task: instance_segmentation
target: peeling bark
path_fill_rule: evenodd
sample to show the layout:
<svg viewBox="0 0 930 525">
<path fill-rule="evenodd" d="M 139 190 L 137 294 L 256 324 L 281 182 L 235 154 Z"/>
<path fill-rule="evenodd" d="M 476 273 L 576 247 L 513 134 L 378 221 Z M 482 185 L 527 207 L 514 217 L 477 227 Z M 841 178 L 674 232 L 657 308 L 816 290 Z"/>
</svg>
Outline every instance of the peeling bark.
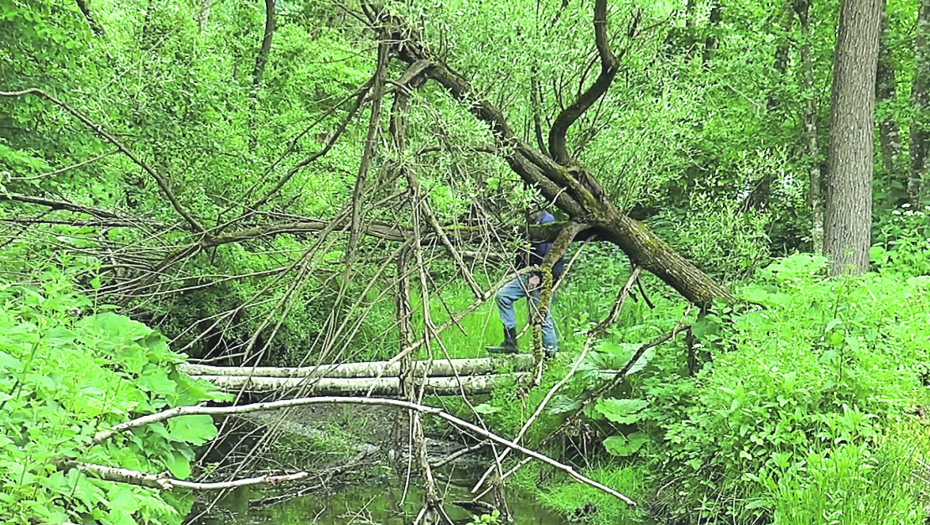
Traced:
<svg viewBox="0 0 930 525">
<path fill-rule="evenodd" d="M 218 376 L 204 375 L 195 377 L 206 380 L 224 392 L 237 393 L 241 392 L 310 395 L 356 395 L 360 396 L 373 395 L 380 396 L 384 395 L 397 396 L 401 394 L 397 377 L 369 378 L 321 378 L 317 379 L 245 376 Z M 503 388 L 524 382 L 528 377 L 529 373 L 513 373 L 472 376 L 452 377 L 429 377 L 425 379 L 414 379 L 413 386 L 423 388 L 428 395 L 460 395 L 463 391 L 467 394 L 476 394 L 489 393 L 498 388 Z"/>
<path fill-rule="evenodd" d="M 300 367 L 224 367 L 189 364 L 178 365 L 178 370 L 185 374 L 197 376 L 243 376 L 293 378 L 360 378 L 395 377 L 402 373 L 403 367 L 402 362 L 376 361 L 368 362 Z M 428 361 L 418 361 L 409 363 L 410 371 L 437 377 L 447 377 L 456 375 L 467 376 L 493 373 L 500 366 L 505 363 L 515 371 L 526 371 L 533 365 L 531 356 L 520 354 L 498 358 L 474 358 Z M 409 319 L 406 311 L 409 307 L 409 300 L 404 307 L 399 310 L 398 320 Z M 401 337 L 406 342 L 403 350 L 413 344 L 413 334 L 411 330 L 408 337 Z M 405 293 L 409 297 L 409 291 L 399 290 L 400 293 Z"/>
</svg>

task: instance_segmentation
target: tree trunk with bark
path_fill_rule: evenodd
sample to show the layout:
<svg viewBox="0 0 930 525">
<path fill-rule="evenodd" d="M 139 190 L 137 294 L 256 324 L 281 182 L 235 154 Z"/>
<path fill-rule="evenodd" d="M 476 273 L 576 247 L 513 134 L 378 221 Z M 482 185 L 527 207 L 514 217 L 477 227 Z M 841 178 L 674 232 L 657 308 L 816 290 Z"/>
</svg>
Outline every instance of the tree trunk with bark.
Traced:
<svg viewBox="0 0 930 525">
<path fill-rule="evenodd" d="M 833 274 L 849 273 L 856 274 L 867 271 L 870 240 L 872 197 L 872 132 L 880 22 L 883 4 L 881 0 L 842 0 L 834 64 L 834 76 L 832 92 L 830 138 L 828 153 L 828 180 L 825 234 L 825 252 L 831 261 Z"/>
<path fill-rule="evenodd" d="M 211 5 L 213 0 L 201 0 L 197 19 L 198 25 L 198 30 L 202 33 L 207 22 L 209 18 L 210 10 Z"/>
<path fill-rule="evenodd" d="M 807 154 L 809 158 L 809 189 L 808 200 L 812 221 L 811 233 L 812 251 L 818 254 L 822 254 L 824 249 L 824 211 L 822 195 L 822 180 L 821 157 L 818 135 L 816 89 L 814 85 L 813 64 L 811 56 L 809 10 L 810 4 L 809 0 L 794 0 L 794 7 L 801 28 L 802 40 L 800 51 L 803 90 L 805 94 L 803 112 L 804 132 Z"/>
<path fill-rule="evenodd" d="M 275 0 L 265 0 L 265 24 L 263 36 L 261 44 L 252 73 L 253 81 L 253 85 L 257 87 L 261 82 L 263 74 L 270 52 L 272 40 L 276 25 L 275 12 Z"/>
<path fill-rule="evenodd" d="M 906 190 L 910 203 L 917 207 L 920 203 L 921 186 L 924 178 L 930 167 L 927 158 L 930 147 L 930 94 L 927 89 L 930 82 L 930 25 L 930 0 L 920 0 L 917 24 L 917 34 L 915 50 L 915 59 L 916 65 L 911 97 L 912 115 L 909 134 L 910 165 Z"/>
<path fill-rule="evenodd" d="M 708 34 L 705 39 L 705 43 L 702 58 L 702 63 L 705 68 L 709 67 L 711 61 L 716 53 L 718 42 L 716 34 L 719 24 L 722 19 L 722 14 L 720 4 L 714 4 L 711 9 L 709 19 Z"/>
</svg>

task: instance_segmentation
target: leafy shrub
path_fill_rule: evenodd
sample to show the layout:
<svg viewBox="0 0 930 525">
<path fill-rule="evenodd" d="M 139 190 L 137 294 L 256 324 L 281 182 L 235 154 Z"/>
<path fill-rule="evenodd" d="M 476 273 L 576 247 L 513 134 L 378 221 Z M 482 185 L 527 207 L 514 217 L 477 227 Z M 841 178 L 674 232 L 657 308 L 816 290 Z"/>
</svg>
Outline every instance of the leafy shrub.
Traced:
<svg viewBox="0 0 930 525">
<path fill-rule="evenodd" d="M 95 306 L 90 299 L 74 290 L 67 276 L 53 268 L 45 272 L 38 283 L 32 285 L 0 284 L 0 447 L 0 469 L 7 473 L 0 482 L 0 513 L 10 524 L 38 520 L 51 523 L 93 521 L 106 524 L 159 523 L 181 523 L 192 502 L 191 497 L 100 480 L 75 469 L 64 471 L 55 468 L 54 460 L 63 459 L 156 473 L 166 471 L 176 478 L 189 478 L 195 447 L 214 437 L 217 431 L 209 416 L 187 416 L 139 428 L 96 445 L 90 442 L 97 432 L 143 414 L 223 398 L 204 382 L 192 380 L 174 370 L 186 358 L 169 350 L 164 337 L 139 323 Z"/>
<path fill-rule="evenodd" d="M 884 478 L 910 483 L 897 470 L 887 451 L 896 444 L 878 445 L 888 422 L 906 420 L 924 396 L 920 381 L 930 349 L 920 334 L 927 321 L 928 293 L 923 284 L 873 273 L 856 279 L 829 279 L 822 277 L 825 258 L 800 254 L 777 262 L 758 273 L 758 281 L 743 288 L 742 294 L 765 309 L 718 309 L 694 324 L 699 347 L 709 352 L 713 360 L 692 379 L 684 379 L 661 367 L 641 381 L 649 405 L 637 417 L 654 422 L 643 424 L 657 440 L 651 461 L 679 475 L 677 511 L 689 514 L 693 508 L 703 517 L 727 515 L 750 520 L 784 515 L 784 523 L 811 523 L 820 521 L 795 521 L 801 514 L 785 514 L 788 506 L 822 497 L 855 500 L 879 515 L 902 512 L 900 500 L 874 488 Z M 862 476 L 846 475 L 860 468 L 875 470 L 870 483 Z M 851 516 L 866 516 L 848 509 L 847 516 L 834 523 L 857 523 Z M 677 380 L 694 384 L 683 397 L 681 387 L 668 384 Z"/>
</svg>

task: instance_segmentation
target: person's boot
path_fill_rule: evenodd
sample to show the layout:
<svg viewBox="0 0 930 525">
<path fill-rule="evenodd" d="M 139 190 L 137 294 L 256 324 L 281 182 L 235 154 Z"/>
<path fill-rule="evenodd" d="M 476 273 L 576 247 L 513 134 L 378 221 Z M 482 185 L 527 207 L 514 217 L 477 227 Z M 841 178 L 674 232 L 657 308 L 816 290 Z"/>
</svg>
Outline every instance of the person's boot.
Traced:
<svg viewBox="0 0 930 525">
<path fill-rule="evenodd" d="M 519 351 L 516 343 L 517 331 L 515 327 L 512 328 L 504 326 L 504 341 L 498 346 L 490 346 L 486 348 L 489 353 L 512 354 L 515 354 Z"/>
</svg>

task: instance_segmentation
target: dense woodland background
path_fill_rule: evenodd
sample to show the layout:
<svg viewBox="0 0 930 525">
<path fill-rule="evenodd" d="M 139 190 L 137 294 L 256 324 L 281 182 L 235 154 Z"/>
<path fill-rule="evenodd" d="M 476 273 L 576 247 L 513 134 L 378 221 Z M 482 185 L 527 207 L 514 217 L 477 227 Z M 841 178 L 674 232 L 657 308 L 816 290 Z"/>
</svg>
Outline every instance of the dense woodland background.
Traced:
<svg viewBox="0 0 930 525">
<path fill-rule="evenodd" d="M 492 296 L 527 237 L 553 240 L 571 262 L 552 303 L 563 350 L 533 389 L 505 388 L 474 402 L 425 397 L 428 402 L 512 438 L 541 403 L 547 404 L 524 440 L 641 503 L 633 510 L 595 489 L 528 466 L 512 479 L 567 516 L 602 524 L 648 515 L 662 523 L 922 523 L 927 516 L 928 308 L 930 304 L 930 228 L 926 195 L 930 117 L 928 101 L 930 1 L 676 0 L 637 2 L 525 1 L 337 3 L 309 0 L 0 0 L 0 356 L 1 468 L 14 474 L 0 483 L 0 510 L 12 522 L 181 523 L 194 497 L 94 478 L 75 461 L 213 481 L 246 476 L 246 471 L 205 464 L 200 453 L 218 432 L 206 415 L 175 419 L 90 446 L 94 433 L 139 415 L 224 397 L 175 370 L 187 358 L 209 364 L 291 366 L 391 359 L 478 358 L 502 337 Z M 836 54 L 841 9 L 875 23 L 871 54 Z M 838 85 L 866 95 L 875 108 L 846 104 L 865 143 L 838 136 Z M 562 223 L 556 228 L 528 230 L 525 209 L 548 206 Z M 630 274 L 645 270 L 615 323 L 606 322 Z M 864 234 L 851 244 L 834 240 L 836 216 L 854 221 Z M 834 77 L 840 62 L 858 56 L 868 77 Z M 638 347 L 671 331 L 673 337 L 623 369 Z M 859 185 L 859 201 L 841 201 L 845 180 Z M 550 401 L 544 394 L 567 374 L 571 377 Z M 526 353 L 534 350 L 532 328 L 519 340 Z M 856 252 L 853 271 L 832 262 Z M 843 163 L 845 145 L 865 163 Z M 550 446 L 555 429 L 563 445 Z"/>
</svg>

